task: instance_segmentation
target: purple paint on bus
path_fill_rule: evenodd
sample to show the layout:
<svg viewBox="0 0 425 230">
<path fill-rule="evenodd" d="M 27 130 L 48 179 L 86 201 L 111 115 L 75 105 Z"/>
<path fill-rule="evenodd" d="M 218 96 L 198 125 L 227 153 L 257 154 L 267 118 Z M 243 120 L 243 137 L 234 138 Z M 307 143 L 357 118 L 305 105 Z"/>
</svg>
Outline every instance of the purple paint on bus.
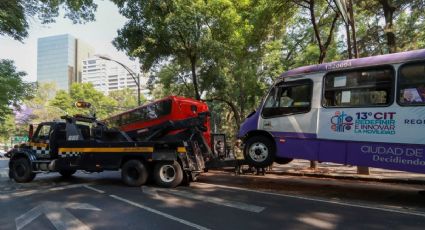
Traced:
<svg viewBox="0 0 425 230">
<path fill-rule="evenodd" d="M 258 121 L 260 114 L 260 108 L 258 108 L 255 112 L 255 113 L 250 116 L 249 115 L 241 125 L 238 134 L 237 138 L 242 138 L 251 131 L 258 130 Z"/>
<path fill-rule="evenodd" d="M 368 66 L 381 65 L 404 62 L 408 60 L 410 61 L 417 60 L 425 60 L 425 48 L 420 50 L 410 51 L 391 54 L 376 56 L 354 59 L 333 62 L 315 65 L 300 67 L 283 73 L 280 77 L 281 78 L 298 75 L 316 72 L 328 71 L 344 69 L 348 69 L 358 67 Z"/>
<path fill-rule="evenodd" d="M 330 162 L 353 165 L 364 166 L 414 172 L 425 173 L 425 149 L 423 145 L 382 143 L 370 142 L 340 141 L 317 139 L 286 138 L 284 142 L 276 140 L 277 151 L 276 156 L 281 157 L 294 158 L 312 160 L 316 160 L 324 162 Z"/>
</svg>

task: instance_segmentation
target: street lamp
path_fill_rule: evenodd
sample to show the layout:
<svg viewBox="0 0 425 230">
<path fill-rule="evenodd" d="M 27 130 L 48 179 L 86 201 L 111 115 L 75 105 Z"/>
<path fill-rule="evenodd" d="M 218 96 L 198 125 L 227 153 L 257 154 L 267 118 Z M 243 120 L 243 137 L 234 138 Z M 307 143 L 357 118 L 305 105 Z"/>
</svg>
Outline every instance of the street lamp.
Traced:
<svg viewBox="0 0 425 230">
<path fill-rule="evenodd" d="M 106 56 L 100 55 L 94 55 L 97 57 L 101 59 L 108 60 L 108 61 L 112 61 L 120 65 L 129 73 L 136 84 L 137 86 L 138 99 L 138 103 L 139 107 L 141 105 L 140 90 L 140 74 L 137 74 L 132 70 L 128 67 L 122 63 L 116 60 L 110 58 Z"/>
</svg>

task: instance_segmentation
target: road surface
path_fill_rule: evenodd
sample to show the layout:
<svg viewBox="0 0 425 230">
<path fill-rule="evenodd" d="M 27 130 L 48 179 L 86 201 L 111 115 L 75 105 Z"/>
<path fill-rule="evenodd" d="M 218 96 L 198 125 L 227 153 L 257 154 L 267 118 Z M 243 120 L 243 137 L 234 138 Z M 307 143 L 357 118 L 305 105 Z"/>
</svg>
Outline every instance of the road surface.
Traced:
<svg viewBox="0 0 425 230">
<path fill-rule="evenodd" d="M 425 187 L 405 185 L 372 183 L 311 178 L 292 177 L 268 175 L 264 177 L 250 175 L 236 176 L 226 172 L 213 172 L 207 173 L 189 187 L 179 187 L 175 189 L 164 189 L 150 185 L 139 187 L 127 187 L 121 182 L 119 172 L 111 172 L 88 174 L 80 172 L 69 180 L 64 180 L 57 174 L 39 174 L 33 182 L 25 184 L 18 184 L 7 179 L 7 160 L 0 160 L 0 229 L 7 229 L 423 229 L 425 222 L 425 198 L 416 193 Z"/>
</svg>

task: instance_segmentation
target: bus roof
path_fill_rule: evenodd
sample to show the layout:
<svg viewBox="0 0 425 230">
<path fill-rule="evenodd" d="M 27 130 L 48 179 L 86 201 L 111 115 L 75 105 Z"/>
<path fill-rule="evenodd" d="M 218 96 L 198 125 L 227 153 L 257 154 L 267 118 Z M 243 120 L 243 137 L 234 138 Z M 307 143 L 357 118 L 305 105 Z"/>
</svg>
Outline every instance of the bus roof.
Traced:
<svg viewBox="0 0 425 230">
<path fill-rule="evenodd" d="M 285 72 L 280 75 L 279 78 L 284 78 L 299 75 L 310 73 L 329 71 L 336 70 L 348 69 L 358 67 L 374 66 L 378 65 L 391 64 L 417 60 L 425 60 L 425 49 L 421 49 L 419 50 L 409 51 L 397 53 L 375 56 L 339 61 L 314 65 L 300 67 Z"/>
</svg>

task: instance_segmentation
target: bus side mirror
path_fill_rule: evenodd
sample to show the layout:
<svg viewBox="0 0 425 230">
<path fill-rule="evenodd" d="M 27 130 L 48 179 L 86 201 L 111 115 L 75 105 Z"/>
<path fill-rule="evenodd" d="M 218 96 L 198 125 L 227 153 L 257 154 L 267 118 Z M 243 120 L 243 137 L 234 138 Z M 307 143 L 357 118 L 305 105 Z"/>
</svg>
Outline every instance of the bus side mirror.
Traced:
<svg viewBox="0 0 425 230">
<path fill-rule="evenodd" d="M 30 124 L 29 127 L 28 136 L 29 140 L 31 140 L 33 136 L 34 127 L 33 124 Z"/>
</svg>

